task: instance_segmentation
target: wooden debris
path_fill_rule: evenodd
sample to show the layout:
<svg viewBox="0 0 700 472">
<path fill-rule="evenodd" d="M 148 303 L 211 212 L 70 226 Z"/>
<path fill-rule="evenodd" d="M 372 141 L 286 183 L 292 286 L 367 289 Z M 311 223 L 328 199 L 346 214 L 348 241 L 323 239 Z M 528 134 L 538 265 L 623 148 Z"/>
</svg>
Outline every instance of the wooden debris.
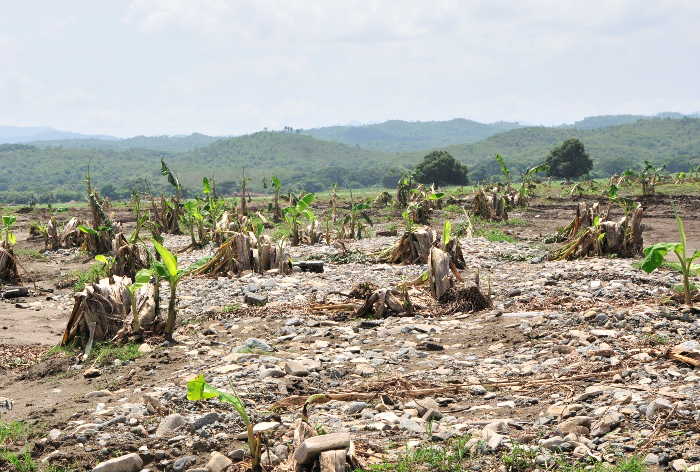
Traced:
<svg viewBox="0 0 700 472">
<path fill-rule="evenodd" d="M 392 248 L 392 249 L 381 258 L 382 262 L 393 264 L 409 265 L 416 264 L 427 264 L 431 248 L 437 247 L 449 254 L 451 262 L 457 269 L 464 269 L 466 265 L 461 246 L 457 238 L 453 238 L 445 245 L 443 245 L 438 233 L 428 226 L 416 231 L 409 231 L 405 232 L 398 242 Z"/>
<path fill-rule="evenodd" d="M 666 355 L 668 358 L 691 365 L 695 367 L 700 367 L 700 344 L 698 341 L 690 340 L 679 344 L 669 349 Z"/>
<path fill-rule="evenodd" d="M 146 249 L 136 244 L 130 244 L 127 240 L 123 233 L 118 233 L 114 238 L 112 242 L 112 252 L 114 255 L 114 262 L 111 268 L 111 275 L 126 276 L 134 280 L 137 272 L 142 269 L 147 268 L 151 265 L 150 255 Z"/>
<path fill-rule="evenodd" d="M 225 243 L 220 246 L 210 260 L 194 272 L 196 274 L 221 275 L 236 276 L 247 270 L 254 270 L 260 274 L 270 270 L 276 270 L 282 274 L 291 274 L 291 265 L 286 246 L 282 243 L 274 244 L 265 236 L 257 240 L 254 234 L 238 232 L 233 234 Z"/>
<path fill-rule="evenodd" d="M 473 285 L 469 287 L 451 288 L 446 291 L 441 300 L 442 303 L 446 305 L 440 315 L 444 316 L 458 312 L 475 312 L 490 308 L 493 306 L 490 296 L 484 295 L 478 285 Z"/>
</svg>

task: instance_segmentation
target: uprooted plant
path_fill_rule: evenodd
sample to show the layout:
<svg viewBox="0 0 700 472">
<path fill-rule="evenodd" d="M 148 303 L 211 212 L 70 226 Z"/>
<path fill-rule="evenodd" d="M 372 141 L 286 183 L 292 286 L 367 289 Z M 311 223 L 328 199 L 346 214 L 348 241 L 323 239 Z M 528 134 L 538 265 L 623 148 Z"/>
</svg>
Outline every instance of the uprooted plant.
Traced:
<svg viewBox="0 0 700 472">
<path fill-rule="evenodd" d="M 222 402 L 227 403 L 232 406 L 243 422 L 246 428 L 247 438 L 248 445 L 252 460 L 251 468 L 253 472 L 262 472 L 262 452 L 263 438 L 262 433 L 255 432 L 253 423 L 248 413 L 244 403 L 238 395 L 223 392 L 213 387 L 207 383 L 203 375 L 198 375 L 195 379 L 191 380 L 187 384 L 187 399 L 191 401 L 201 401 L 215 398 Z"/>
<path fill-rule="evenodd" d="M 680 272 L 683 278 L 683 293 L 685 304 L 692 307 L 693 296 L 690 279 L 694 275 L 700 274 L 700 264 L 692 264 L 695 260 L 700 259 L 700 250 L 695 251 L 691 256 L 687 252 L 687 242 L 684 223 L 680 216 L 676 214 L 676 218 L 680 241 L 672 243 L 663 242 L 655 244 L 644 249 L 645 258 L 642 263 L 641 267 L 645 272 L 649 273 L 664 265 Z M 673 252 L 676 256 L 679 262 L 677 263 L 665 261 L 665 257 L 669 252 Z"/>
</svg>

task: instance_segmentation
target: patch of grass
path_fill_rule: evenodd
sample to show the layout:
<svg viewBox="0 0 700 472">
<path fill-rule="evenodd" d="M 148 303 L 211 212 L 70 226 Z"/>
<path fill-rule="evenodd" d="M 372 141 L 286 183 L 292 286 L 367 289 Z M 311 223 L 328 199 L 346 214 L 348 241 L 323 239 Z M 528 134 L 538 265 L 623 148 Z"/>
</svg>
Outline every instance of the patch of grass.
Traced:
<svg viewBox="0 0 700 472">
<path fill-rule="evenodd" d="M 74 345 L 64 346 L 59 344 L 52 347 L 48 350 L 42 355 L 42 360 L 50 358 L 58 354 L 63 354 L 70 357 L 74 355 L 78 348 Z"/>
<path fill-rule="evenodd" d="M 29 452 L 26 451 L 19 454 L 8 451 L 0 451 L 0 466 L 3 466 L 2 470 L 6 470 L 9 472 L 31 472 L 38 471 L 38 465 L 32 458 Z M 6 469 L 7 465 L 12 468 Z"/>
<path fill-rule="evenodd" d="M 468 435 L 450 440 L 445 446 L 435 446 L 421 447 L 408 451 L 395 463 L 387 463 L 371 465 L 364 471 L 355 471 L 358 472 L 403 472 L 426 471 L 453 472 L 465 472 L 470 470 L 466 462 L 471 456 L 469 451 L 466 446 L 470 438 Z"/>
<path fill-rule="evenodd" d="M 683 285 L 681 284 L 677 284 L 672 287 L 673 291 L 679 294 L 684 294 L 685 290 Z M 694 293 L 698 291 L 698 286 L 690 281 L 689 285 L 690 293 Z"/>
<path fill-rule="evenodd" d="M 232 305 L 228 305 L 224 306 L 221 310 L 221 313 L 233 313 L 241 309 L 241 305 L 237 304 L 230 304 Z"/>
<path fill-rule="evenodd" d="M 35 249 L 23 248 L 15 248 L 14 251 L 17 256 L 37 261 L 45 261 L 49 258 L 44 254 Z"/>
<path fill-rule="evenodd" d="M 511 450 L 501 456 L 501 460 L 506 472 L 525 472 L 533 469 L 537 467 L 535 460 L 538 453 L 538 448 L 527 448 L 516 443 Z"/>
<path fill-rule="evenodd" d="M 8 422 L 0 421 L 0 448 L 2 448 L 6 443 L 23 440 L 27 438 L 29 434 L 29 427 L 24 423 L 20 421 L 16 421 Z"/>
<path fill-rule="evenodd" d="M 460 213 L 460 214 L 464 211 L 461 209 L 463 208 L 458 205 L 454 204 L 451 204 L 446 206 L 442 209 L 446 212 L 451 213 Z"/>
<path fill-rule="evenodd" d="M 474 230 L 474 236 L 483 237 L 488 240 L 492 242 L 508 242 L 512 243 L 516 242 L 516 238 L 505 233 L 499 229 L 480 229 L 482 228 Z"/>
<path fill-rule="evenodd" d="M 101 366 L 107 365 L 113 363 L 114 360 L 118 359 L 124 362 L 132 361 L 140 356 L 142 354 L 138 351 L 139 345 L 131 343 L 129 343 L 122 345 L 117 345 L 109 343 L 97 343 L 90 354 L 90 360 Z"/>
<path fill-rule="evenodd" d="M 107 277 L 106 265 L 101 263 L 95 263 L 86 270 L 82 271 L 76 271 L 70 274 L 69 278 L 76 278 L 73 286 L 74 292 L 79 292 L 83 290 L 87 284 L 98 282 L 102 278 Z"/>
<path fill-rule="evenodd" d="M 583 463 L 567 464 L 559 461 L 554 470 L 561 472 L 645 472 L 648 470 L 641 459 L 637 457 L 631 457 L 623 460 L 617 464 L 614 465 L 610 465 L 602 463 L 597 463 L 593 465 Z"/>
<path fill-rule="evenodd" d="M 651 346 L 666 345 L 670 342 L 669 338 L 666 337 L 658 334 L 647 334 L 645 338 L 646 343 Z"/>
</svg>

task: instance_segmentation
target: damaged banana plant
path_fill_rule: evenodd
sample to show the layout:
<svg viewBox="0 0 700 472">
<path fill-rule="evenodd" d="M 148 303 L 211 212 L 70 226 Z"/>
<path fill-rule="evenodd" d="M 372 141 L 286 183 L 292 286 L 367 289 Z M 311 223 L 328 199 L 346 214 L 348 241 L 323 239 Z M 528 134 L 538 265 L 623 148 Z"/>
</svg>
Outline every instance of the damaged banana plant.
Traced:
<svg viewBox="0 0 700 472">
<path fill-rule="evenodd" d="M 572 222 L 559 232 L 567 239 L 564 244 L 550 253 L 548 259 L 553 260 L 569 260 L 587 257 L 615 256 L 620 257 L 636 257 L 641 255 L 643 246 L 642 227 L 643 210 L 640 204 L 629 214 L 616 221 L 608 221 L 609 210 L 602 210 L 598 203 L 589 207 L 586 202 L 581 202 L 577 208 L 577 212 Z"/>
<path fill-rule="evenodd" d="M 1 221 L 2 225 L 0 228 L 0 281 L 7 283 L 15 283 L 20 281 L 17 260 L 12 247 L 16 244 L 16 237 L 12 229 L 13 226 L 16 221 L 16 217 L 12 215 L 3 215 Z"/>
<path fill-rule="evenodd" d="M 458 269 L 464 269 L 466 266 L 461 246 L 457 238 L 453 237 L 452 232 L 452 226 L 450 222 L 446 221 L 443 226 L 443 232 L 439 239 L 437 232 L 428 226 L 418 230 L 414 230 L 410 226 L 390 251 L 382 257 L 382 261 L 387 263 L 407 265 L 422 264 L 427 264 L 429 257 L 431 248 L 437 246 L 448 254 L 451 262 Z"/>
<path fill-rule="evenodd" d="M 67 345 L 76 343 L 86 348 L 99 341 L 119 341 L 133 335 L 142 336 L 146 334 L 160 334 L 164 327 L 159 315 L 159 306 L 158 287 L 150 273 L 145 272 L 137 274 L 135 283 L 128 277 L 113 276 L 102 279 L 97 283 L 87 285 L 83 291 L 76 293 L 74 305 L 63 335 L 61 345 Z"/>
</svg>

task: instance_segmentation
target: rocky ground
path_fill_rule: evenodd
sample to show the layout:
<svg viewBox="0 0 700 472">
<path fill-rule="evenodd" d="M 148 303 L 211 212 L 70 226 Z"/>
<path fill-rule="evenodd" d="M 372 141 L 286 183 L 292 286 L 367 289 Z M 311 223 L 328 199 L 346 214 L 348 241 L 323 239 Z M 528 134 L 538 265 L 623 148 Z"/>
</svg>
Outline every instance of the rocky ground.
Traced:
<svg viewBox="0 0 700 472">
<path fill-rule="evenodd" d="M 492 242 L 480 237 L 461 239 L 467 267 L 461 274 L 465 282 L 479 279 L 482 290 L 492 294 L 493 307 L 476 313 L 457 312 L 444 316 L 423 287 L 415 285 L 407 291 L 417 307 L 414 315 L 381 319 L 355 318 L 349 305 L 363 302 L 346 296 L 358 283 L 369 282 L 384 288 L 416 280 L 427 267 L 378 264 L 377 255 L 395 242 L 397 237 L 377 237 L 346 244 L 344 248 L 322 245 L 291 248 L 294 260 L 323 260 L 324 273 L 296 272 L 286 276 L 246 274 L 238 279 L 187 277 L 178 288 L 179 325 L 172 344 L 159 338 L 117 349 L 99 346 L 100 353 L 85 361 L 77 351 L 53 349 L 74 303 L 72 289 L 56 287 L 86 257 L 75 250 L 62 250 L 27 264 L 36 278 L 29 297 L 3 302 L 0 308 L 0 449 L 17 452 L 30 443 L 36 468 L 21 468 L 0 458 L 0 470 L 67 472 L 87 471 L 110 472 L 215 472 L 248 470 L 251 466 L 243 421 L 230 405 L 213 400 L 198 402 L 186 400 L 187 382 L 201 373 L 213 387 L 238 394 L 265 440 L 263 459 L 266 470 L 290 470 L 294 431 L 302 415 L 301 405 L 311 394 L 345 394 L 308 407 L 308 421 L 318 433 L 349 432 L 362 469 L 388 471 L 583 471 L 601 463 L 617 464 L 616 472 L 648 470 L 700 471 L 700 368 L 700 315 L 675 301 L 673 287 L 680 282 L 677 274 L 664 269 L 648 275 L 634 266 L 636 261 L 616 258 L 560 262 L 547 261 L 541 236 L 566 220 L 561 215 L 539 207 L 517 217 L 524 223 L 505 230 L 521 242 Z M 648 241 L 668 240 L 674 222 L 666 214 L 656 213 Z M 183 267 L 214 251 L 208 248 L 178 254 Z M 174 249 L 187 247 L 189 237 L 167 236 L 165 246 Z M 700 228 L 692 217 L 687 229 L 696 246 Z M 22 434 L 8 433 L 12 420 L 29 426 Z M 47 266 L 57 274 L 42 278 Z M 169 293 L 163 284 L 163 305 Z"/>
<path fill-rule="evenodd" d="M 697 349 L 700 327 L 697 313 L 658 303 L 679 280 L 670 272 L 643 274 L 629 260 L 593 259 L 570 262 L 544 262 L 541 250 L 528 245 L 463 238 L 468 280 L 479 270 L 482 287 L 490 284 L 495 309 L 433 318 L 428 306 L 423 314 L 382 319 L 353 319 L 347 311 L 311 311 L 313 303 L 346 303 L 345 294 L 359 281 L 389 286 L 415 279 L 426 267 L 359 263 L 326 263 L 323 274 L 296 272 L 284 277 L 249 275 L 236 279 L 191 278 L 182 283 L 179 306 L 183 324 L 175 333 L 176 344 L 164 342 L 139 346 L 141 357 L 100 367 L 68 357 L 58 374 L 40 372 L 48 361 L 34 367 L 38 376 L 4 383 L 1 394 L 14 402 L 14 409 L 3 413 L 4 420 L 23 419 L 45 427 L 34 448 L 40 462 L 85 471 L 115 457 L 96 471 L 130 471 L 145 469 L 181 472 L 244 470 L 249 466 L 243 423 L 232 409 L 216 401 L 192 402 L 185 399 L 187 380 L 200 373 L 215 387 L 238 392 L 259 428 L 266 431 L 265 463 L 284 471 L 300 410 L 294 399 L 317 393 L 350 393 L 346 400 L 311 406 L 308 421 L 321 432 L 350 432 L 364 464 L 398 461 L 408 451 L 452 447 L 459 438 L 466 452 L 460 470 L 552 470 L 555 464 L 593 461 L 616 462 L 634 454 L 652 470 L 700 470 L 700 375 L 691 365 L 668 358 L 669 348 L 686 341 L 688 350 Z M 330 246 L 295 247 L 294 258 L 332 260 L 340 251 Z M 370 254 L 390 245 L 396 238 L 377 238 L 353 243 L 347 248 L 354 254 Z M 269 299 L 266 307 L 256 308 L 244 304 L 246 293 Z M 531 468 L 512 469 L 506 455 L 521 455 Z M 194 261 L 212 249 L 182 254 L 181 262 Z M 170 237 L 169 247 L 186 246 L 186 238 Z M 423 288 L 411 288 L 411 296 L 426 301 Z M 69 309 L 69 297 L 57 299 Z"/>
</svg>

